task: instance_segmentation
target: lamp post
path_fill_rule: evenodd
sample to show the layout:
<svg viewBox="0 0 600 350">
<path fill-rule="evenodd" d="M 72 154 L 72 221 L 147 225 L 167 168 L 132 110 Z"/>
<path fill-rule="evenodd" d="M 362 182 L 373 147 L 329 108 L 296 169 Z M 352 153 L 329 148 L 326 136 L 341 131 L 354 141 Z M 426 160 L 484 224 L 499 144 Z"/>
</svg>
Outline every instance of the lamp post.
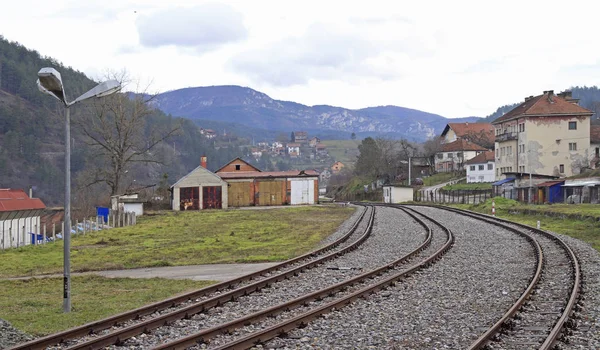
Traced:
<svg viewBox="0 0 600 350">
<path fill-rule="evenodd" d="M 40 91 L 44 93 L 52 96 L 64 104 L 65 108 L 65 186 L 64 209 L 64 226 L 63 230 L 64 248 L 63 308 L 63 312 L 67 313 L 71 311 L 71 301 L 70 288 L 71 284 L 70 271 L 70 238 L 71 230 L 70 205 L 71 193 L 70 184 L 71 180 L 70 175 L 70 107 L 77 103 L 93 97 L 103 97 L 114 93 L 120 90 L 121 86 L 119 82 L 115 80 L 110 80 L 99 84 L 76 99 L 71 102 L 67 101 L 60 73 L 53 68 L 49 67 L 44 67 L 38 73 L 38 77 L 37 84 Z"/>
</svg>

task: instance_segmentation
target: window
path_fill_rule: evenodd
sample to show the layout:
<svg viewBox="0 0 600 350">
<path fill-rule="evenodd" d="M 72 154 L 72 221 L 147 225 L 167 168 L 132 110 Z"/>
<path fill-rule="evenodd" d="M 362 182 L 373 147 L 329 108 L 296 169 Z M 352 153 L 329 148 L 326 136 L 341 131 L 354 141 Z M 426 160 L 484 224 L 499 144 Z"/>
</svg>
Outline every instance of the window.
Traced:
<svg viewBox="0 0 600 350">
<path fill-rule="evenodd" d="M 237 164 L 239 165 L 235 165 L 235 170 L 237 171 L 241 170 L 241 165 Z"/>
<path fill-rule="evenodd" d="M 470 166 L 470 171 L 475 171 L 475 166 L 473 165 Z"/>
<path fill-rule="evenodd" d="M 496 158 L 500 157 L 499 156 L 499 149 L 496 149 L 495 152 Z"/>
<path fill-rule="evenodd" d="M 463 156 L 462 152 L 457 152 L 457 157 L 459 157 L 459 158 Z"/>
<path fill-rule="evenodd" d="M 479 182 L 484 182 L 484 176 L 479 176 Z"/>
<path fill-rule="evenodd" d="M 492 163 L 488 163 L 487 166 L 487 170 L 493 170 L 493 164 Z"/>
<path fill-rule="evenodd" d="M 519 124 L 518 125 L 518 131 L 520 132 L 524 132 L 525 130 L 525 123 L 521 123 Z"/>
<path fill-rule="evenodd" d="M 507 155 L 512 155 L 512 146 L 508 146 L 507 153 Z"/>
<path fill-rule="evenodd" d="M 437 156 L 438 159 L 443 159 L 443 154 L 442 153 L 438 153 Z"/>
<path fill-rule="evenodd" d="M 576 151 L 577 149 L 577 143 L 569 143 L 569 151 Z"/>
<path fill-rule="evenodd" d="M 600 148 L 596 147 L 595 150 L 595 155 L 596 157 L 600 157 Z"/>
<path fill-rule="evenodd" d="M 568 123 L 568 129 L 571 130 L 577 130 L 577 122 L 573 121 Z"/>
<path fill-rule="evenodd" d="M 559 167 L 559 171 L 560 173 L 564 173 L 564 164 L 560 164 Z"/>
<path fill-rule="evenodd" d="M 482 171 L 483 169 L 484 171 L 484 165 L 479 165 L 478 168 L 478 170 Z"/>
<path fill-rule="evenodd" d="M 498 167 L 496 170 L 496 176 L 499 176 L 500 174 L 500 170 Z"/>
<path fill-rule="evenodd" d="M 447 158 L 453 158 L 453 153 L 447 153 Z"/>
</svg>

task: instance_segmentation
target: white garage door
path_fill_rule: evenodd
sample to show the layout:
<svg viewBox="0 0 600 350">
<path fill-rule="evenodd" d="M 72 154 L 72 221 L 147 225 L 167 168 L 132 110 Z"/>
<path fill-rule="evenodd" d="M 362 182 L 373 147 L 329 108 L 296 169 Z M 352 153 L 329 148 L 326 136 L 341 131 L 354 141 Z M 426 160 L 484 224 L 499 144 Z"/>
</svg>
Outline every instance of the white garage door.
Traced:
<svg viewBox="0 0 600 350">
<path fill-rule="evenodd" d="M 314 204 L 314 180 L 291 180 L 291 204 Z"/>
</svg>

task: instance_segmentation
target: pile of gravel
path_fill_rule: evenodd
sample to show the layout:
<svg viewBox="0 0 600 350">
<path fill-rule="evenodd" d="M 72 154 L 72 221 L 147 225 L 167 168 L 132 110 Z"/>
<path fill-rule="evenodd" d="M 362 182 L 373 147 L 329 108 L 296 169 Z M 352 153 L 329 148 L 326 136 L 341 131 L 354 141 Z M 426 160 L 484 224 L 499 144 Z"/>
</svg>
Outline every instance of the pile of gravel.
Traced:
<svg viewBox="0 0 600 350">
<path fill-rule="evenodd" d="M 30 335 L 26 334 L 15 328 L 8 322 L 4 320 L 0 319 L 0 349 L 6 349 L 13 346 L 33 339 Z"/>
</svg>

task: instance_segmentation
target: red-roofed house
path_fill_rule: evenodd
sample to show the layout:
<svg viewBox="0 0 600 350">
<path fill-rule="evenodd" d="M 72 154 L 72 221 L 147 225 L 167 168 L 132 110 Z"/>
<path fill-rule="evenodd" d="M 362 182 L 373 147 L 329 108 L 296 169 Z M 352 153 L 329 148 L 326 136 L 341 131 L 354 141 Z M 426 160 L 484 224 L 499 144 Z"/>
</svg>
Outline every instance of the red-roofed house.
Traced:
<svg viewBox="0 0 600 350">
<path fill-rule="evenodd" d="M 477 144 L 487 149 L 492 149 L 494 145 L 494 128 L 491 123 L 470 123 L 466 122 L 464 123 L 448 123 L 442 132 L 441 137 L 444 143 L 450 143 L 459 139 L 463 139 Z"/>
<path fill-rule="evenodd" d="M 493 151 L 485 151 L 471 159 L 466 162 L 466 177 L 467 183 L 488 182 L 495 182 L 495 170 L 494 164 L 495 160 L 495 156 Z"/>
<path fill-rule="evenodd" d="M 572 98 L 570 92 L 556 94 L 551 90 L 545 91 L 542 95 L 526 97 L 525 101 L 493 122 L 495 129 L 496 179 L 500 180 L 506 177 L 505 173 L 513 173 L 563 177 L 568 177 L 579 173 L 583 167 L 589 167 L 594 155 L 590 150 L 590 120 L 593 112 L 578 105 L 578 100 Z"/>
<path fill-rule="evenodd" d="M 600 125 L 590 125 L 590 153 L 592 157 L 590 164 L 592 168 L 598 168 L 600 165 Z"/>
<path fill-rule="evenodd" d="M 22 189 L 0 189 L 0 248 L 3 249 L 31 244 L 32 242 L 36 243 L 37 239 L 32 239 L 32 233 L 39 234 L 41 225 L 40 218 L 42 211 L 46 208 L 43 202 L 37 198 L 30 198 Z"/>
<path fill-rule="evenodd" d="M 467 140 L 460 138 L 453 142 L 442 144 L 440 150 L 436 153 L 435 160 L 435 168 L 437 172 L 447 172 L 463 170 L 465 162 L 475 157 L 479 154 L 488 150 L 488 149 Z"/>
</svg>

